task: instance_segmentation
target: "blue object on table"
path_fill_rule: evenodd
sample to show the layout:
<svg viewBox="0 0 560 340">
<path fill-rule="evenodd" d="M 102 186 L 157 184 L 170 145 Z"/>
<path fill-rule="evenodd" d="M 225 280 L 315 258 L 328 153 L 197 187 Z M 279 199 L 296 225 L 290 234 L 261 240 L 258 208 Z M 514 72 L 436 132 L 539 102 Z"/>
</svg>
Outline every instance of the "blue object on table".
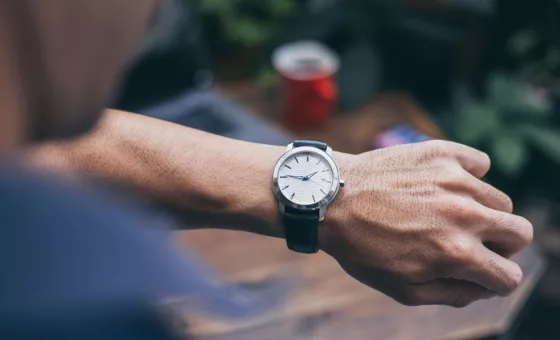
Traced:
<svg viewBox="0 0 560 340">
<path fill-rule="evenodd" d="M 376 136 L 373 140 L 373 148 L 376 149 L 388 147 L 397 145 L 421 142 L 432 139 L 430 137 L 414 128 L 408 124 L 400 124 L 381 133 Z"/>
</svg>

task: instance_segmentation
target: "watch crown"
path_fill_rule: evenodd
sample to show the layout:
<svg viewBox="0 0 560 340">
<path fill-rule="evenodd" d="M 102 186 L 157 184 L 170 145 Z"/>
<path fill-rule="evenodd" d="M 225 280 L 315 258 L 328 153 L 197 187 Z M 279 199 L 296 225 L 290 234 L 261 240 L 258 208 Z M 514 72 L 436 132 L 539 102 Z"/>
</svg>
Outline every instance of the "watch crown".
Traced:
<svg viewBox="0 0 560 340">
<path fill-rule="evenodd" d="M 339 185 L 340 183 L 340 187 L 344 187 L 345 183 L 345 181 L 344 180 L 340 180 Z"/>
</svg>

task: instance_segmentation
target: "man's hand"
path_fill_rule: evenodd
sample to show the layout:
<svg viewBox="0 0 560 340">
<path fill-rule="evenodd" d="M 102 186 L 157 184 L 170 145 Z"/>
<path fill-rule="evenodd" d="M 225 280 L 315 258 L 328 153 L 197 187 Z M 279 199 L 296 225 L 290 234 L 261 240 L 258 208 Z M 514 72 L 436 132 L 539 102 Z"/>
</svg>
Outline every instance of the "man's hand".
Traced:
<svg viewBox="0 0 560 340">
<path fill-rule="evenodd" d="M 507 258 L 529 244 L 534 236 L 531 224 L 523 218 L 512 214 L 512 202 L 506 195 L 479 179 L 489 170 L 490 160 L 486 154 L 462 145 L 438 140 L 417 144 L 400 146 L 367 153 L 348 159 L 341 166 L 347 185 L 340 193 L 321 229 L 320 244 L 322 249 L 333 256 L 348 273 L 363 283 L 381 291 L 406 305 L 443 304 L 460 307 L 482 298 L 509 294 L 520 284 L 522 272 L 519 266 Z"/>
</svg>

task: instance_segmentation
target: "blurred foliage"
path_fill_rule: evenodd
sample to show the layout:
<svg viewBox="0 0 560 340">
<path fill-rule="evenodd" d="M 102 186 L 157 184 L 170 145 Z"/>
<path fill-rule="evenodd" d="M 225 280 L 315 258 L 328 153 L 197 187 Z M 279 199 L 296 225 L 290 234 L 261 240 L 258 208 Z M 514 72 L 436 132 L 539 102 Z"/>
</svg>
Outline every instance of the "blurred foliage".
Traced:
<svg viewBox="0 0 560 340">
<path fill-rule="evenodd" d="M 276 0 L 272 1 L 250 0 L 193 0 L 194 7 L 200 17 L 206 40 L 216 63 L 226 63 L 233 59 L 235 63 L 236 73 L 244 77 L 251 74 L 258 86 L 268 88 L 277 83 L 279 77 L 273 70 L 269 61 L 264 58 L 263 48 L 272 40 L 280 34 L 287 25 L 300 15 L 303 7 L 303 0 Z"/>
<path fill-rule="evenodd" d="M 402 1 L 392 0 L 337 0 L 335 10 L 341 13 L 341 28 L 347 32 L 348 36 L 353 38 L 369 40 L 383 30 L 392 28 L 402 16 L 404 8 Z"/>
<path fill-rule="evenodd" d="M 205 38 L 217 64 L 238 58 L 247 61 L 246 52 L 251 49 L 251 56 L 254 60 L 248 62 L 249 70 L 240 73 L 251 73 L 258 85 L 271 86 L 277 81 L 271 69 L 270 62 L 266 58 L 266 54 L 274 45 L 288 41 L 312 39 L 332 42 L 334 37 L 348 43 L 370 41 L 381 28 L 394 24 L 396 16 L 400 9 L 401 1 L 385 0 L 274 0 L 270 1 L 256 0 L 192 0 L 195 9 L 201 20 Z"/>
<path fill-rule="evenodd" d="M 262 44 L 275 36 L 287 21 L 294 18 L 301 9 L 301 1 L 295 0 L 276 0 L 272 1 L 252 0 L 194 0 L 195 7 L 204 21 L 212 21 L 215 25 L 214 29 L 215 36 L 212 38 L 218 38 L 224 43 L 229 43 L 244 46 L 254 46 Z"/>
<path fill-rule="evenodd" d="M 507 74 L 495 73 L 488 78 L 486 93 L 486 98 L 482 100 L 469 100 L 457 113 L 455 123 L 455 133 L 458 140 L 463 143 L 479 148 L 488 152 L 492 158 L 494 167 L 503 174 L 511 178 L 515 178 L 521 175 L 529 159 L 532 148 L 536 149 L 551 160 L 560 165 L 560 129 L 551 125 L 552 106 L 545 93 Z"/>
<path fill-rule="evenodd" d="M 560 1 L 556 0 L 551 1 L 541 2 L 541 9 L 520 29 L 513 34 L 507 45 L 507 52 L 513 59 L 521 76 L 526 81 L 545 87 L 556 96 L 560 96 Z"/>
<path fill-rule="evenodd" d="M 256 85 L 262 88 L 268 89 L 274 87 L 278 83 L 279 77 L 275 69 L 272 66 L 268 65 L 259 69 L 255 77 L 255 81 Z"/>
<path fill-rule="evenodd" d="M 265 43 L 275 37 L 295 19 L 303 17 L 313 21 L 313 25 L 321 25 L 320 16 L 333 12 L 338 13 L 338 18 L 331 28 L 343 29 L 352 35 L 360 37 L 376 31 L 380 26 L 384 27 L 391 24 L 402 8 L 401 1 L 389 0 L 276 0 L 272 1 L 252 0 L 193 0 L 195 7 L 204 22 L 214 22 L 213 33 L 214 37 L 219 37 L 222 42 L 227 42 L 244 46 L 253 46 Z"/>
</svg>

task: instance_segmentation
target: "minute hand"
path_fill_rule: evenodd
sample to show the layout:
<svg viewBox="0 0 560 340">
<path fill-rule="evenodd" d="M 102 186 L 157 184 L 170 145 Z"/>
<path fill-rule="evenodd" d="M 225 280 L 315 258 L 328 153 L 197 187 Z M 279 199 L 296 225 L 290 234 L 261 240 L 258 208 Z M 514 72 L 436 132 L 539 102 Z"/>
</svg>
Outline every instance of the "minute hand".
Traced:
<svg viewBox="0 0 560 340">
<path fill-rule="evenodd" d="M 316 172 L 310 175 L 304 177 L 303 179 L 305 180 L 309 180 L 315 175 L 319 172 L 317 170 Z"/>
</svg>

